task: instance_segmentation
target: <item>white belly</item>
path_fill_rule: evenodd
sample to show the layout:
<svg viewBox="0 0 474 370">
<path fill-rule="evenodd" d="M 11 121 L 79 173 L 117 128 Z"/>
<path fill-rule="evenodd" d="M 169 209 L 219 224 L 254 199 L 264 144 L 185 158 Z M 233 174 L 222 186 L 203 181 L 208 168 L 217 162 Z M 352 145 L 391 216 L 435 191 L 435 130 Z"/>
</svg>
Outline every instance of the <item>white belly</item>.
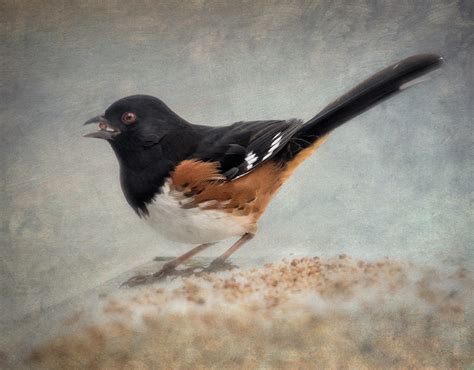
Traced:
<svg viewBox="0 0 474 370">
<path fill-rule="evenodd" d="M 245 217 L 240 217 L 232 216 L 228 213 L 217 210 L 204 210 L 199 207 L 187 208 L 183 208 L 178 197 L 174 194 L 170 194 L 170 189 L 167 182 L 163 187 L 163 192 L 155 197 L 153 203 L 148 205 L 149 216 L 145 218 L 147 223 L 167 239 L 184 243 L 197 244 L 216 242 L 222 240 L 232 237 L 241 236 L 247 232 L 250 228 L 250 220 Z"/>
</svg>

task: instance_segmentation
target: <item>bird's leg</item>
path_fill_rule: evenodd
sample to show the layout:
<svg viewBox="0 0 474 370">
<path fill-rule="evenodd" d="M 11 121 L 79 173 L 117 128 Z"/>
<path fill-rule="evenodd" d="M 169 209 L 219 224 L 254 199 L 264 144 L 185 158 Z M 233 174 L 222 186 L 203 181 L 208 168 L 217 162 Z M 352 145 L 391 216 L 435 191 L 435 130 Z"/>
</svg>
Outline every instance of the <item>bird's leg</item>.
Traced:
<svg viewBox="0 0 474 370">
<path fill-rule="evenodd" d="M 220 256 L 215 259 L 211 262 L 210 267 L 215 267 L 223 265 L 227 258 L 229 257 L 247 242 L 253 238 L 255 234 L 247 233 L 246 233 L 236 242 L 227 250 Z"/>
<path fill-rule="evenodd" d="M 138 275 L 133 277 L 129 279 L 125 282 L 120 285 L 122 286 L 126 285 L 132 287 L 136 285 L 145 284 L 159 278 L 163 278 L 176 267 L 193 256 L 215 243 L 205 243 L 197 246 L 186 253 L 164 264 L 161 269 L 157 272 L 151 275 Z"/>
<path fill-rule="evenodd" d="M 152 275 L 156 277 L 161 276 L 167 272 L 174 269 L 176 267 L 195 255 L 200 252 L 204 250 L 210 246 L 214 244 L 215 243 L 204 243 L 206 244 L 201 244 L 180 256 L 164 264 L 161 269 L 157 272 Z"/>
</svg>

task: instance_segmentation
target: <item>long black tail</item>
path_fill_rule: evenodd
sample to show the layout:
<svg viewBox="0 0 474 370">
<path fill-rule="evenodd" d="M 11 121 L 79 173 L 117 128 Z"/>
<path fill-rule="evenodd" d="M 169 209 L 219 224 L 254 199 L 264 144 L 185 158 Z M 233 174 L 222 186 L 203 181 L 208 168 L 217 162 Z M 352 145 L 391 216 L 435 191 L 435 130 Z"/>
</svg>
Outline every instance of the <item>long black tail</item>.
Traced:
<svg viewBox="0 0 474 370">
<path fill-rule="evenodd" d="M 298 151 L 310 145 L 316 140 L 349 120 L 374 106 L 380 102 L 421 81 L 421 77 L 431 71 L 440 67 L 443 61 L 440 56 L 433 54 L 421 54 L 407 58 L 384 69 L 377 73 L 334 101 L 326 107 L 318 114 L 305 123 L 301 129 L 294 135 L 294 139 L 300 139 L 298 142 L 300 146 Z"/>
</svg>

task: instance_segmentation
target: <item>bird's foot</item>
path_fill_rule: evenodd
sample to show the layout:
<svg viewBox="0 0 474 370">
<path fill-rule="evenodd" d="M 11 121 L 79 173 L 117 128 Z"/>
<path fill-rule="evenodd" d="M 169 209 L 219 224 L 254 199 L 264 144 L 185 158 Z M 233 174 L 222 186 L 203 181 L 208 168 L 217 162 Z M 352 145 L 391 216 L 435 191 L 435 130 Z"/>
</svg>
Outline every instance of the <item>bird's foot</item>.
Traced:
<svg viewBox="0 0 474 370">
<path fill-rule="evenodd" d="M 154 273 L 150 274 L 140 274 L 132 277 L 123 283 L 122 282 L 121 287 L 125 286 L 132 287 L 139 285 L 151 284 L 152 283 L 164 279 L 169 276 L 175 276 L 182 274 L 182 272 L 175 269 L 174 264 L 166 263 L 160 270 Z"/>
<path fill-rule="evenodd" d="M 217 259 L 213 260 L 209 265 L 204 271 L 205 272 L 212 272 L 227 271 L 238 268 L 240 267 L 236 265 L 224 260 L 221 260 L 217 258 Z"/>
<path fill-rule="evenodd" d="M 174 262 L 177 260 L 172 260 L 172 261 L 165 263 L 159 271 L 155 272 L 152 276 L 155 278 L 163 278 L 172 275 L 176 275 L 180 272 L 179 271 L 175 269 L 178 265 L 178 264 Z"/>
<path fill-rule="evenodd" d="M 163 268 L 158 271 L 152 274 L 153 278 L 158 279 L 163 279 L 169 276 L 173 276 L 178 274 L 180 272 L 174 268 L 169 268 L 165 269 Z"/>
<path fill-rule="evenodd" d="M 121 287 L 125 286 L 130 287 L 149 284 L 163 280 L 169 277 L 186 277 L 194 275 L 196 276 L 200 276 L 207 273 L 223 271 L 227 271 L 240 267 L 229 262 L 228 262 L 217 259 L 213 261 L 208 267 L 204 268 L 196 266 L 177 270 L 175 264 L 169 262 L 163 265 L 159 271 L 151 274 L 140 274 L 132 277 L 120 285 Z"/>
</svg>

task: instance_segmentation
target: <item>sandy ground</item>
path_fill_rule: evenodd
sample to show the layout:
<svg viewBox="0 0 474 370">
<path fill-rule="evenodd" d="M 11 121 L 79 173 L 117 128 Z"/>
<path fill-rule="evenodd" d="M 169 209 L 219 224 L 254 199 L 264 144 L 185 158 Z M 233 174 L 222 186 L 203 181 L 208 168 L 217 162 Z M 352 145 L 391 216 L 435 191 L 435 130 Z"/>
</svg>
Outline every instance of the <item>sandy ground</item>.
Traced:
<svg viewBox="0 0 474 370">
<path fill-rule="evenodd" d="M 279 261 L 259 267 L 209 273 L 198 268 L 193 275 L 173 277 L 131 288 L 112 289 L 95 293 L 97 300 L 93 303 L 71 305 L 68 313 L 48 340 L 41 340 L 25 353 L 15 367 L 53 369 L 299 369 L 319 368 L 338 369 L 412 368 L 441 369 L 468 368 L 474 364 L 474 343 L 472 299 L 473 279 L 467 269 L 437 269 L 389 260 L 363 261 L 343 255 L 330 259 L 307 257 Z M 8 364 L 8 353 L 3 351 L 4 364 Z"/>
</svg>

